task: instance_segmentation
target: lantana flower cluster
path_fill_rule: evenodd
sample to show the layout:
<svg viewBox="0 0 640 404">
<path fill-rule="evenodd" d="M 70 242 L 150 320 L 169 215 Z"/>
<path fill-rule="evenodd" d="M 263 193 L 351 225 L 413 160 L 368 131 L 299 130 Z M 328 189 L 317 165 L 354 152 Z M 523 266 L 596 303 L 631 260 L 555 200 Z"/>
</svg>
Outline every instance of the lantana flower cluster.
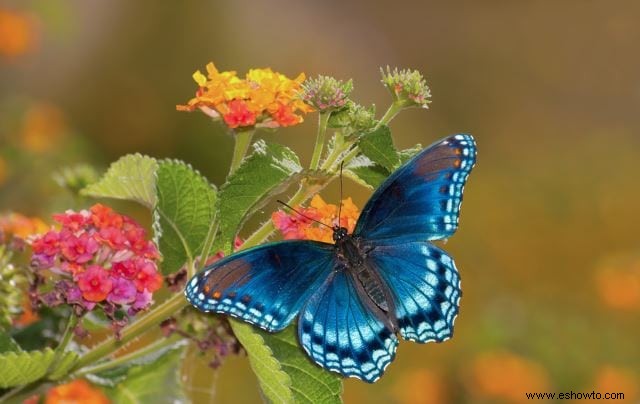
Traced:
<svg viewBox="0 0 640 404">
<path fill-rule="evenodd" d="M 301 85 L 305 78 L 304 72 L 293 80 L 268 68 L 249 70 L 244 79 L 237 76 L 236 71 L 227 71 L 219 72 L 213 63 L 206 65 L 207 76 L 198 70 L 193 74 L 193 78 L 199 86 L 195 96 L 185 105 L 178 105 L 177 109 L 181 111 L 192 111 L 198 108 L 209 116 L 216 118 L 221 117 L 229 128 L 251 127 L 257 124 L 267 127 L 285 127 L 295 125 L 303 121 L 302 114 L 312 111 L 312 107 L 306 104 L 300 97 L 302 89 Z"/>
<path fill-rule="evenodd" d="M 339 225 L 346 228 L 351 234 L 353 232 L 360 212 L 350 197 L 346 199 L 342 200 L 342 210 L 335 204 L 327 204 L 319 195 L 315 195 L 312 199 L 309 207 L 296 207 L 296 210 L 302 214 L 291 212 L 287 212 L 279 210 L 272 214 L 272 221 L 277 229 L 282 233 L 284 239 L 302 239 L 320 241 L 328 243 L 333 243 L 333 232 L 331 228 L 335 225 Z M 315 220 L 331 227 L 323 226 L 313 221 Z M 339 224 L 338 222 L 338 213 L 340 212 Z"/>
<path fill-rule="evenodd" d="M 77 314 L 81 314 L 100 305 L 108 316 L 113 319 L 117 310 L 125 310 L 129 316 L 149 307 L 152 302 L 152 294 L 162 286 L 163 280 L 156 263 L 160 256 L 157 248 L 154 243 L 146 238 L 146 231 L 131 218 L 117 213 L 107 206 L 96 204 L 88 210 L 76 212 L 71 210 L 52 216 L 62 227 L 58 230 L 52 230 L 31 240 L 33 252 L 32 267 L 37 271 L 32 291 L 37 299 L 50 306 L 66 303 L 73 306 Z M 42 288 L 46 272 L 60 277 L 53 289 L 40 294 L 36 293 Z"/>
</svg>

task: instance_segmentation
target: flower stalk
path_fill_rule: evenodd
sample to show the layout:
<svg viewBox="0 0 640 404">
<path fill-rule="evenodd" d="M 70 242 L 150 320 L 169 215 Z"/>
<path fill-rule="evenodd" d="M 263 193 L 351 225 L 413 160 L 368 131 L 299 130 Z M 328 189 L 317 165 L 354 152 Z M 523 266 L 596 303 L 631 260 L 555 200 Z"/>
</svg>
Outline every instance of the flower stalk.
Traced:
<svg viewBox="0 0 640 404">
<path fill-rule="evenodd" d="M 310 166 L 310 170 L 317 170 L 322 152 L 325 140 L 325 136 L 328 122 L 331 112 L 324 111 L 319 113 L 318 122 L 318 129 L 314 148 Z"/>
<path fill-rule="evenodd" d="M 235 135 L 235 141 L 231 164 L 230 166 L 229 177 L 238 169 L 247 153 L 255 131 L 254 127 L 247 129 L 238 130 Z"/>
<path fill-rule="evenodd" d="M 112 336 L 95 346 L 79 359 L 71 371 L 77 371 L 88 365 L 96 362 L 112 354 L 122 347 L 128 342 L 148 331 L 152 329 L 166 319 L 174 315 L 184 308 L 189 306 L 183 294 L 179 293 L 174 295 L 122 330 L 120 341 Z"/>
</svg>

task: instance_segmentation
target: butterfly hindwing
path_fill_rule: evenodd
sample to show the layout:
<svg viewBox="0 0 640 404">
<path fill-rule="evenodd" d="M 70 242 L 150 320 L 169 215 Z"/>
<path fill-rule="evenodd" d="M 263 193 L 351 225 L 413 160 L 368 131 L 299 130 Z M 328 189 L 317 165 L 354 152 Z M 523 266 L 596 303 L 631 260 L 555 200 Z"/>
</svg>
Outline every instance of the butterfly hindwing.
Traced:
<svg viewBox="0 0 640 404">
<path fill-rule="evenodd" d="M 330 274 L 333 266 L 334 245 L 312 241 L 292 240 L 267 244 L 239 252 L 210 265 L 190 280 L 186 287 L 185 294 L 190 303 L 201 311 L 224 313 L 256 325 L 270 332 L 282 330 L 293 320 L 312 293 L 322 285 Z"/>
<path fill-rule="evenodd" d="M 472 136 L 461 134 L 448 137 L 428 147 L 397 170 L 377 189 L 364 208 L 357 223 L 354 235 L 369 239 L 413 239 L 417 236 L 429 240 L 446 238 L 453 234 L 458 226 L 458 220 L 464 185 L 476 159 L 476 145 Z"/>
<path fill-rule="evenodd" d="M 314 361 L 324 368 L 338 372 L 344 376 L 355 377 L 371 383 L 377 381 L 394 357 L 398 340 L 394 332 L 376 317 L 362 300 L 351 274 L 339 268 L 330 277 L 323 287 L 314 294 L 302 310 L 299 319 L 298 330 L 300 342 L 307 353 Z"/>
<path fill-rule="evenodd" d="M 459 274 L 451 257 L 442 250 L 426 241 L 398 242 L 386 240 L 382 242 L 372 242 L 367 259 L 368 264 L 377 269 L 389 288 L 393 296 L 400 333 L 404 339 L 422 343 L 433 341 L 440 342 L 450 338 L 453 333 L 454 322 L 458 312 L 461 294 Z"/>
</svg>

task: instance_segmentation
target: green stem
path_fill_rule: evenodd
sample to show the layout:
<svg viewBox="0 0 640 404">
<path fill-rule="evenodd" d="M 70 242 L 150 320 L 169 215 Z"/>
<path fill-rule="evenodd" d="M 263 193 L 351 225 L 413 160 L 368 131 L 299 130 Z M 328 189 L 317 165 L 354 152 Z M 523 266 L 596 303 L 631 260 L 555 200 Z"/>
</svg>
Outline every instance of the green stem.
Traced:
<svg viewBox="0 0 640 404">
<path fill-rule="evenodd" d="M 159 324 L 164 320 L 174 315 L 188 305 L 183 294 L 180 293 L 173 296 L 124 329 L 120 340 L 116 340 L 113 336 L 95 346 L 78 360 L 78 361 L 71 371 L 75 371 L 104 358 L 110 355 L 130 341 Z"/>
<path fill-rule="evenodd" d="M 112 360 L 97 364 L 97 365 L 86 367 L 73 374 L 74 377 L 80 377 L 89 374 L 101 372 L 119 367 L 120 366 L 134 360 L 156 352 L 164 348 L 172 345 L 180 341 L 183 337 L 177 334 L 175 334 L 169 337 L 161 339 L 143 348 L 125 355 L 120 356 Z"/>
<path fill-rule="evenodd" d="M 230 169 L 229 175 L 230 177 L 241 164 L 250 146 L 253 135 L 255 132 L 254 128 L 238 130 L 235 135 L 235 142 L 233 154 Z"/>
<path fill-rule="evenodd" d="M 276 230 L 272 220 L 267 220 L 263 225 L 245 240 L 240 248 L 241 249 L 246 249 L 260 244 L 267 240 L 272 234 Z M 299 204 L 306 200 L 305 186 L 301 186 L 294 195 L 289 199 L 288 203 L 291 207 Z"/>
<path fill-rule="evenodd" d="M 315 170 L 318 168 L 321 155 L 323 148 L 326 131 L 329 118 L 331 114 L 330 112 L 320 112 L 318 120 L 318 129 L 316 138 L 316 142 L 314 148 L 310 165 L 310 170 Z"/>
<path fill-rule="evenodd" d="M 404 107 L 403 103 L 398 101 L 394 101 L 389 107 L 374 129 L 378 129 L 381 125 L 385 125 L 389 123 Z"/>
<path fill-rule="evenodd" d="M 203 247 L 199 262 L 198 263 L 196 272 L 200 272 L 205 266 L 213 245 L 218 228 L 218 224 L 215 215 L 209 228 Z M 188 273 L 188 280 L 194 275 L 193 273 Z M 188 272 L 192 272 L 194 271 L 189 271 L 192 267 L 188 267 Z M 214 211 L 214 216 L 216 213 Z"/>
<path fill-rule="evenodd" d="M 54 357 L 48 369 L 48 373 L 54 370 L 58 365 L 61 357 L 72 338 L 74 333 L 74 330 L 78 322 L 79 318 L 75 314 L 71 313 L 66 325 L 60 344 L 57 347 L 55 351 Z"/>
</svg>

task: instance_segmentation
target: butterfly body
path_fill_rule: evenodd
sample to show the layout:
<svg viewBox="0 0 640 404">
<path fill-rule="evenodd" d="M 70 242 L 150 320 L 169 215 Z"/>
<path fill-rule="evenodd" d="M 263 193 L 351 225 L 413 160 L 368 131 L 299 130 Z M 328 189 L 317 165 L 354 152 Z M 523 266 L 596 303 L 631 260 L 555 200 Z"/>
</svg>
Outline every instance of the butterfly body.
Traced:
<svg viewBox="0 0 640 404">
<path fill-rule="evenodd" d="M 305 240 L 289 240 L 266 244 L 238 252 L 209 266 L 190 280 L 185 291 L 188 300 L 201 311 L 223 313 L 246 321 L 271 332 L 281 331 L 298 317 L 298 337 L 303 350 L 318 364 L 326 369 L 369 382 L 377 381 L 394 358 L 399 337 L 420 343 L 441 342 L 451 337 L 461 294 L 459 274 L 451 256 L 428 241 L 448 238 L 457 230 L 463 187 L 475 163 L 476 147 L 471 135 L 454 135 L 435 143 L 418 154 L 395 171 L 374 193 L 363 209 L 352 235 L 343 227 L 334 226 L 334 244 Z"/>
<path fill-rule="evenodd" d="M 335 226 L 333 238 L 335 242 L 336 257 L 341 264 L 335 269 L 345 271 L 352 279 L 360 298 L 378 318 L 381 321 L 387 324 L 394 333 L 397 331 L 397 320 L 394 313 L 393 306 L 393 302 L 391 293 L 377 273 L 367 262 L 367 254 L 372 250 L 363 247 L 361 238 L 349 235 L 346 228 Z"/>
</svg>

